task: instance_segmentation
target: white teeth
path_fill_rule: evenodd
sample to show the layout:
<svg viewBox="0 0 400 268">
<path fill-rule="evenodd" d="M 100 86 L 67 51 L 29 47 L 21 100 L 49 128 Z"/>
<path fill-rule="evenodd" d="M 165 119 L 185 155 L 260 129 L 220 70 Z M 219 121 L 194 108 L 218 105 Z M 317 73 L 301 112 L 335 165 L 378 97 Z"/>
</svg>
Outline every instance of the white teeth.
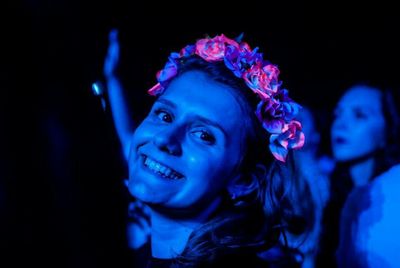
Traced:
<svg viewBox="0 0 400 268">
<path fill-rule="evenodd" d="M 148 165 L 150 169 L 155 169 L 155 163 L 153 162 L 149 162 L 149 165 Z"/>
<path fill-rule="evenodd" d="M 160 172 L 164 174 L 166 173 L 164 172 L 168 169 L 164 166 L 163 165 L 160 169 Z"/>
<path fill-rule="evenodd" d="M 173 170 L 168 167 L 164 166 L 160 163 L 148 158 L 149 157 L 145 157 L 144 165 L 148 167 L 149 169 L 158 174 L 159 174 L 164 177 L 175 180 L 178 179 L 182 178 L 183 176 L 177 172 Z"/>
<path fill-rule="evenodd" d="M 162 173 L 166 174 L 164 175 L 168 177 L 172 172 L 172 170 L 171 169 L 167 169 Z"/>
</svg>

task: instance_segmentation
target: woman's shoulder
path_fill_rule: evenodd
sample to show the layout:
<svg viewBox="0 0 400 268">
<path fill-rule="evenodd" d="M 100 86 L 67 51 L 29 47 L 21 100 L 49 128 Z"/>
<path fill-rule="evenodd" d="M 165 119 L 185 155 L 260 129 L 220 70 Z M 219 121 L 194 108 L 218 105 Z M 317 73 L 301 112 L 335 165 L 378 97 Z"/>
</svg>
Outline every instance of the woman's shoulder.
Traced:
<svg viewBox="0 0 400 268">
<path fill-rule="evenodd" d="M 392 167 L 388 170 L 378 176 L 370 183 L 365 186 L 358 189 L 353 192 L 355 192 L 351 198 L 353 199 L 352 202 L 359 202 L 362 200 L 368 202 L 368 209 L 364 212 L 370 214 L 376 209 L 384 211 L 392 212 L 397 211 L 400 207 L 400 164 L 399 164 Z M 382 210 L 383 207 L 386 210 Z"/>
<path fill-rule="evenodd" d="M 382 267 L 382 265 L 399 263 L 400 261 L 397 250 L 400 246 L 400 239 L 392 239 L 400 236 L 400 218 L 398 214 L 400 210 L 400 165 L 396 165 L 390 169 L 374 179 L 374 181 L 363 187 L 356 188 L 351 194 L 346 202 L 345 208 L 342 214 L 342 231 L 341 235 L 344 235 L 342 242 L 347 241 L 346 243 L 341 243 L 344 248 L 351 246 L 356 254 L 361 254 L 356 258 L 363 258 L 365 262 L 372 267 Z"/>
<path fill-rule="evenodd" d="M 374 180 L 370 185 L 371 190 L 376 189 L 374 188 L 382 187 L 384 191 L 391 192 L 395 189 L 394 186 L 399 187 L 400 185 L 400 164 L 397 164 L 378 176 Z"/>
<path fill-rule="evenodd" d="M 373 181 L 366 185 L 361 187 L 356 187 L 351 193 L 346 203 L 351 203 L 361 205 L 363 201 L 367 202 L 368 207 L 372 208 L 376 206 L 382 207 L 382 204 L 386 204 L 389 202 L 383 202 L 386 200 L 400 201 L 400 164 L 399 164 L 392 167 L 375 178 Z M 363 206 L 364 210 L 366 208 Z"/>
</svg>

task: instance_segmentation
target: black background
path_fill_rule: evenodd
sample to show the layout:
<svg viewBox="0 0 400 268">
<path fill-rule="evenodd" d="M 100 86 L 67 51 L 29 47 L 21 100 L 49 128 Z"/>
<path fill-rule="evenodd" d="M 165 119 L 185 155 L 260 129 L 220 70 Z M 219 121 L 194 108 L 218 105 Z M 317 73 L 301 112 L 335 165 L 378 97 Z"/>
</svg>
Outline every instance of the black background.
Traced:
<svg viewBox="0 0 400 268">
<path fill-rule="evenodd" d="M 301 3 L 255 1 L 238 4 L 228 3 L 213 4 L 204 2 L 193 3 L 189 6 L 171 3 L 153 4 L 148 7 L 114 1 L 7 1 L 1 11 L 1 61 L 0 136 L 1 156 L 0 169 L 1 231 L 2 261 L 10 260 L 15 268 L 19 264 L 36 264 L 55 267 L 78 267 L 127 266 L 130 260 L 125 244 L 126 205 L 130 197 L 122 184 L 127 172 L 108 112 L 104 113 L 98 99 L 91 95 L 90 87 L 92 82 L 102 78 L 102 66 L 107 47 L 107 35 L 111 28 L 119 28 L 122 48 L 121 77 L 138 111 L 134 116 L 141 117 L 148 107 L 149 100 L 144 92 L 155 83 L 155 72 L 163 66 L 170 51 L 176 51 L 206 34 L 211 36 L 222 33 L 232 38 L 243 32 L 245 40 L 252 46 L 259 46 L 265 57 L 279 66 L 284 84 L 294 99 L 315 109 L 324 134 L 329 123 L 330 112 L 342 90 L 356 81 L 371 81 L 397 90 L 399 86 L 398 63 L 400 59 L 398 35 L 398 17 L 394 8 L 381 1 L 372 5 L 353 3 L 342 4 L 325 2 L 319 6 Z M 325 139 L 323 146 L 327 151 L 328 144 Z"/>
</svg>

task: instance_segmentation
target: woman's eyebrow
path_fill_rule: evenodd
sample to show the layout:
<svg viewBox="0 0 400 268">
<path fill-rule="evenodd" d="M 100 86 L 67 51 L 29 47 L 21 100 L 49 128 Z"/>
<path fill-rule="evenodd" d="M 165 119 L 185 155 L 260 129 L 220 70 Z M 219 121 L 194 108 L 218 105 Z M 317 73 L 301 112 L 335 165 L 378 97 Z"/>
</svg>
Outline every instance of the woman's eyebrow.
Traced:
<svg viewBox="0 0 400 268">
<path fill-rule="evenodd" d="M 165 105 L 169 106 L 173 108 L 175 108 L 178 106 L 173 102 L 164 98 L 161 98 L 160 96 L 160 98 L 155 101 L 158 102 L 159 102 Z"/>
<path fill-rule="evenodd" d="M 358 105 L 353 108 L 353 110 L 354 110 L 358 112 L 362 112 L 371 113 L 376 112 L 376 108 L 374 107 L 369 106 L 365 105 Z"/>
</svg>

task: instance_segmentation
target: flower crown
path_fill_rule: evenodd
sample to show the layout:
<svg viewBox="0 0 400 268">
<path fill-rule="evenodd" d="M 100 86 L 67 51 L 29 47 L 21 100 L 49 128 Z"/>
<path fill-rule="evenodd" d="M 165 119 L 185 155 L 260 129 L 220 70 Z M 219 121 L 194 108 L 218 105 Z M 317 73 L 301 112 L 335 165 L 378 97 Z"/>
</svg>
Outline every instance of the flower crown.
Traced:
<svg viewBox="0 0 400 268">
<path fill-rule="evenodd" d="M 157 77 L 158 83 L 147 92 L 151 95 L 156 96 L 161 94 L 178 72 L 178 63 L 179 59 L 190 56 L 196 55 L 208 62 L 215 62 L 224 61 L 226 67 L 231 70 L 236 77 L 242 78 L 250 89 L 259 96 L 260 101 L 255 112 L 264 129 L 270 133 L 270 143 L 269 147 L 274 157 L 280 161 L 285 162 L 289 149 L 296 149 L 301 148 L 304 144 L 305 138 L 300 121 L 293 120 L 301 107 L 301 106 L 290 99 L 286 89 L 281 89 L 281 82 L 278 80 L 279 70 L 275 65 L 264 61 L 261 53 L 258 53 L 258 48 L 252 50 L 248 44 L 240 41 L 241 35 L 236 41 L 228 38 L 222 34 L 213 38 L 208 37 L 197 41 L 195 45 L 189 45 L 183 48 L 179 53 L 173 52 L 169 57 L 169 59 L 164 68 L 157 73 Z"/>
</svg>

